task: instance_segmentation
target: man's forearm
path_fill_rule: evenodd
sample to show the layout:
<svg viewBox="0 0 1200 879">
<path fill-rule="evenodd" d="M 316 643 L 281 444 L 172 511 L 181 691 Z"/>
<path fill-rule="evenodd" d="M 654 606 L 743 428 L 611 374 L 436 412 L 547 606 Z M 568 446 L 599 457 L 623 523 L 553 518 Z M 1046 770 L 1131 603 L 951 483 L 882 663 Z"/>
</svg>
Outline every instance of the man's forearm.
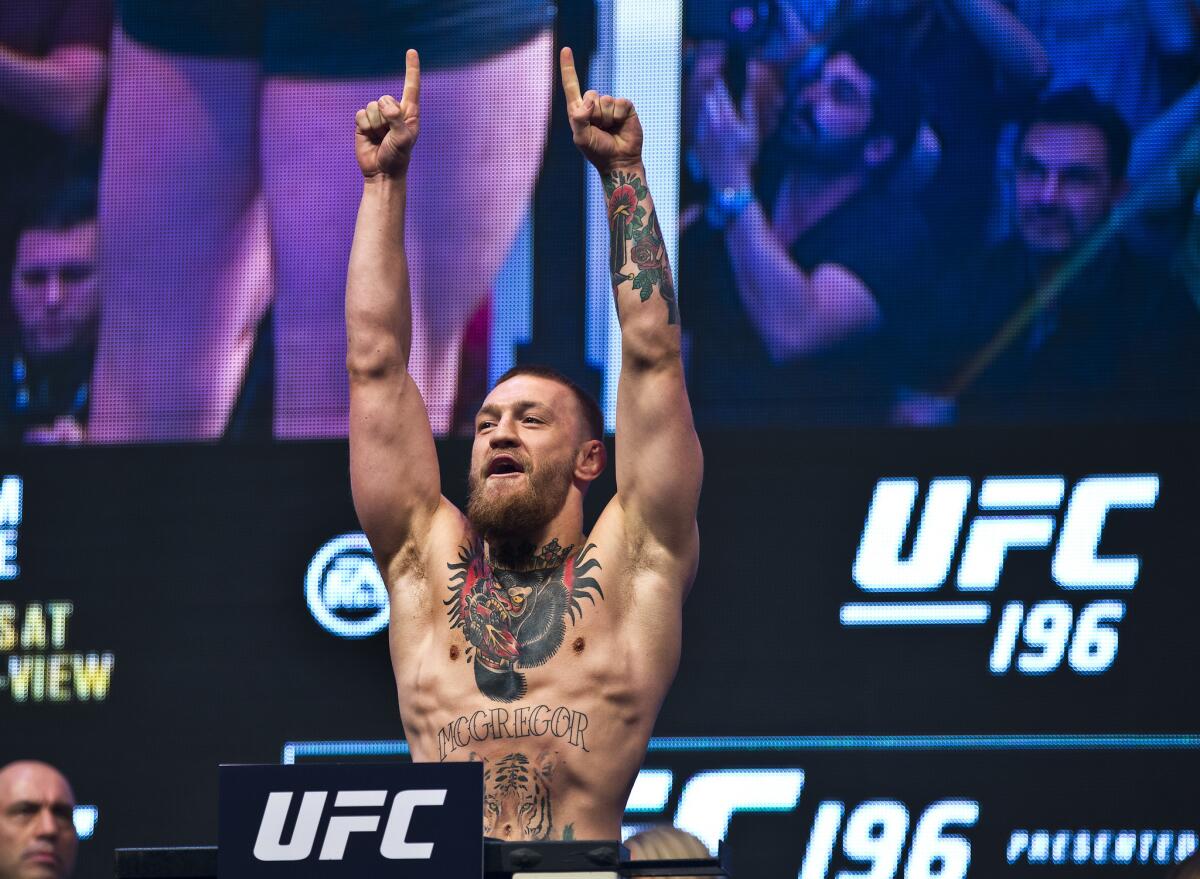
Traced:
<svg viewBox="0 0 1200 879">
<path fill-rule="evenodd" d="M 101 51 L 89 46 L 75 46 L 59 49 L 46 58 L 32 58 L 0 45 L 0 107 L 34 120 L 62 134 L 75 135 L 87 127 L 94 119 L 105 78 L 105 56 Z"/>
<path fill-rule="evenodd" d="M 406 369 L 412 342 L 412 316 L 409 278 L 404 246 L 406 179 L 379 176 L 365 181 L 350 255 L 346 296 L 346 317 L 348 340 L 348 367 L 352 372 L 371 373 L 386 369 Z"/>
<path fill-rule="evenodd" d="M 759 203 L 755 200 L 726 229 L 726 243 L 737 289 L 746 313 L 773 358 L 782 361 L 801 353 L 796 341 L 787 330 L 800 318 L 814 311 L 810 295 L 810 278 L 792 259 L 773 231 Z"/>
<path fill-rule="evenodd" d="M 651 360 L 679 357 L 680 346 L 679 309 L 664 239 L 647 185 L 644 165 L 638 165 L 602 172 L 601 177 L 607 201 L 610 238 L 609 267 L 623 340 L 624 352 Z"/>
<path fill-rule="evenodd" d="M 773 230 L 759 204 L 754 202 L 729 226 L 726 239 L 738 292 L 746 312 L 773 360 L 778 363 L 818 354 L 868 328 L 879 319 L 878 307 L 871 293 L 851 271 L 836 263 L 823 263 L 810 272 L 795 263 Z"/>
</svg>

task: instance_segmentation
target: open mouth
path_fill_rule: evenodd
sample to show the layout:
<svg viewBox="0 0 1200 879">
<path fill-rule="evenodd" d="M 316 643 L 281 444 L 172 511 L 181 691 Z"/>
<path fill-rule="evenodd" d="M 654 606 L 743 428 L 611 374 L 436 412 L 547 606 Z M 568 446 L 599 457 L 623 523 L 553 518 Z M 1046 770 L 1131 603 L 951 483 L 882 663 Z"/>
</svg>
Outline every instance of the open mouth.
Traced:
<svg viewBox="0 0 1200 879">
<path fill-rule="evenodd" d="M 507 455 L 498 455 L 490 461 L 486 472 L 488 477 L 497 476 L 507 476 L 521 474 L 525 472 L 525 468 L 518 460 L 511 456 Z"/>
</svg>

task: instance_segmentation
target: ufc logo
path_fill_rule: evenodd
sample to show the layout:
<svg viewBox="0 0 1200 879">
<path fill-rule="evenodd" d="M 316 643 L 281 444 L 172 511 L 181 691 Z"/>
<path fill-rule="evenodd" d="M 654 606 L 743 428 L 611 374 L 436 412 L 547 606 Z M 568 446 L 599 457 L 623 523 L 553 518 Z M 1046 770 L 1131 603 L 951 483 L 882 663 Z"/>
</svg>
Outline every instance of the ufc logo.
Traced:
<svg viewBox="0 0 1200 879">
<path fill-rule="evenodd" d="M 290 842 L 282 843 L 283 830 L 293 797 L 293 792 L 271 792 L 268 797 L 254 848 L 254 857 L 261 861 L 300 861 L 309 857 L 316 841 L 328 793 L 324 791 L 304 792 Z M 448 791 L 442 789 L 399 791 L 393 799 L 380 846 L 381 856 L 392 860 L 431 859 L 434 844 L 408 841 L 407 836 L 414 809 L 420 806 L 442 806 Z M 333 815 L 329 818 L 319 856 L 319 860 L 342 860 L 348 840 L 352 833 L 377 833 L 382 813 L 378 814 Z M 362 807 L 382 809 L 389 794 L 386 790 L 337 791 L 334 808 Z"/>
<path fill-rule="evenodd" d="M 902 547 L 911 526 L 920 483 L 912 478 L 887 478 L 877 483 L 853 567 L 853 578 L 861 589 L 871 592 L 915 592 L 935 590 L 947 581 L 974 488 L 969 478 L 938 478 L 931 481 L 909 555 L 901 558 Z M 964 592 L 995 590 L 1009 549 L 1047 548 L 1055 538 L 1056 512 L 1062 507 L 1067 485 L 1064 477 L 990 477 L 983 480 L 976 503 L 981 512 L 970 522 L 957 576 L 957 587 Z M 1092 476 L 1079 480 L 1069 495 L 1052 562 L 1051 575 L 1062 589 L 1133 589 L 1140 573 L 1139 556 L 1098 556 L 1098 549 L 1109 510 L 1124 508 L 1151 509 L 1158 499 L 1159 477 L 1154 474 L 1119 476 Z"/>
</svg>

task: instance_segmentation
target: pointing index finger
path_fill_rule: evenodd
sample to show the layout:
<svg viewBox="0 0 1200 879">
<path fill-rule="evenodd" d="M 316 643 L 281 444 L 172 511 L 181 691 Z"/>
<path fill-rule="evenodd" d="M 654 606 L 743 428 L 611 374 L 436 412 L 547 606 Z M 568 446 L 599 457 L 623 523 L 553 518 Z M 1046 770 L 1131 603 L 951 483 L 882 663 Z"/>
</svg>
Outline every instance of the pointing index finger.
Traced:
<svg viewBox="0 0 1200 879">
<path fill-rule="evenodd" d="M 409 49 L 406 54 L 406 69 L 402 99 L 405 104 L 415 106 L 419 105 L 420 78 L 420 66 L 418 52 L 414 49 Z"/>
<path fill-rule="evenodd" d="M 582 101 L 580 82 L 575 68 L 572 50 L 568 47 L 564 47 L 561 52 L 560 59 L 560 68 L 563 87 L 569 105 Z"/>
</svg>

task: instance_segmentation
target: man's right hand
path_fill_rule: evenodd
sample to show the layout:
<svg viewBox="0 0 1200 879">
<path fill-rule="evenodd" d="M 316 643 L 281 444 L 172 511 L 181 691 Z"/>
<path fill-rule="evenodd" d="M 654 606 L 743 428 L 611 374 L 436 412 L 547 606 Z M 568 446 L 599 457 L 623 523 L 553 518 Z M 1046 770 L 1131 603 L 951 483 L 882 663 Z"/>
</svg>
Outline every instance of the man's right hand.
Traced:
<svg viewBox="0 0 1200 879">
<path fill-rule="evenodd" d="M 379 176 L 401 178 L 406 173 L 419 129 L 419 85 L 420 73 L 418 52 L 409 48 L 406 57 L 406 70 L 402 99 L 398 102 L 390 95 L 383 96 L 356 113 L 355 153 L 360 168 L 367 179 Z"/>
</svg>

